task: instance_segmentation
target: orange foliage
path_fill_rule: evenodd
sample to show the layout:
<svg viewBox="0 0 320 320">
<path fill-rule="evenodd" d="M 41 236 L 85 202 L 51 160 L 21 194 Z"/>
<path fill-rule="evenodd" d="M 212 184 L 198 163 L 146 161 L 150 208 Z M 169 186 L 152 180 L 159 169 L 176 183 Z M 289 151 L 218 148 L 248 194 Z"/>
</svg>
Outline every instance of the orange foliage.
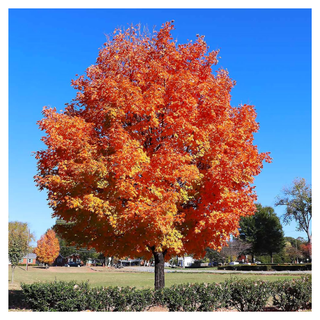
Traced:
<svg viewBox="0 0 320 320">
<path fill-rule="evenodd" d="M 42 236 L 40 240 L 37 241 L 37 246 L 34 251 L 34 252 L 37 256 L 37 260 L 42 263 L 49 264 L 50 264 L 58 257 L 60 250 L 59 242 L 54 231 L 50 229 Z"/>
<path fill-rule="evenodd" d="M 230 106 L 230 92 L 235 83 L 230 79 L 226 70 L 219 69 L 214 76 L 211 67 L 217 64 L 218 51 L 208 52 L 208 47 L 202 36 L 198 36 L 196 41 L 178 46 L 171 36 L 172 23 L 166 23 L 153 37 L 140 33 L 140 29 L 132 27 L 125 31 L 116 30 L 113 39 L 107 41 L 99 53 L 96 64 L 88 68 L 85 76 L 81 76 L 71 83 L 78 92 L 76 97 L 61 114 L 45 106 L 43 113 L 44 117 L 38 124 L 46 134 L 43 139 L 47 149 L 36 152 L 38 163 L 38 175 L 34 178 L 40 189 L 46 189 L 54 216 L 67 221 L 65 237 L 109 255 L 126 256 L 141 254 L 147 258 L 151 256 L 151 246 L 158 251 L 167 250 L 166 258 L 173 254 L 193 253 L 202 257 L 207 246 L 217 250 L 226 242 L 231 234 L 237 235 L 240 216 L 254 214 L 256 195 L 251 185 L 261 170 L 263 161 L 271 161 L 268 153 L 259 153 L 253 142 L 253 135 L 259 128 L 254 107 L 249 105 Z"/>
<path fill-rule="evenodd" d="M 312 245 L 310 241 L 309 243 L 303 244 L 301 244 L 300 248 L 304 255 L 309 256 L 311 256 L 312 252 Z"/>
</svg>

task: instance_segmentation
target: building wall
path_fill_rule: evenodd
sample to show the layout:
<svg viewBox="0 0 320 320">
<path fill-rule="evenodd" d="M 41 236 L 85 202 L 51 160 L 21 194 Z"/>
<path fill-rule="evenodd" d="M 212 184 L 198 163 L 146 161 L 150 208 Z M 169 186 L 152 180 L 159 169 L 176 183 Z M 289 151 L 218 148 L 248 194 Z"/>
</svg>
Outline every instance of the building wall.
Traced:
<svg viewBox="0 0 320 320">
<path fill-rule="evenodd" d="M 35 265 L 36 263 L 36 259 L 28 259 L 28 265 Z M 22 259 L 18 262 L 21 264 L 25 264 L 27 263 L 27 259 L 25 258 Z"/>
</svg>

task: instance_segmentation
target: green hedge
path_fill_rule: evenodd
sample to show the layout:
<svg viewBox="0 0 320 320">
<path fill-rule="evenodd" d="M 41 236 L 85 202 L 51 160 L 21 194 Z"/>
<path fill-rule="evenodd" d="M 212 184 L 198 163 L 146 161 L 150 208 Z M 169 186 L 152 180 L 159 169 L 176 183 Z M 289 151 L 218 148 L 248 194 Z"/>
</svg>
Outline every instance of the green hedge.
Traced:
<svg viewBox="0 0 320 320">
<path fill-rule="evenodd" d="M 311 309 L 311 297 L 312 293 L 311 286 L 311 277 L 303 277 L 298 280 L 286 280 L 275 282 L 271 293 L 273 298 L 273 305 L 281 310 L 286 311 L 296 311 L 300 309 Z"/>
<path fill-rule="evenodd" d="M 234 278 L 225 281 L 225 291 L 227 295 L 225 298 L 227 306 L 235 307 L 239 311 L 262 311 L 266 305 L 268 299 L 271 295 L 272 289 L 272 282 L 270 282 L 259 280 L 255 281 L 247 279 L 242 279 L 238 280 Z"/>
<path fill-rule="evenodd" d="M 272 265 L 272 267 L 271 268 L 276 271 L 304 271 L 311 270 L 312 268 L 312 264 L 310 263 L 308 264 L 299 264 L 285 265 L 287 264 L 282 265 L 278 264 L 279 265 Z"/>
<path fill-rule="evenodd" d="M 87 282 L 79 283 L 75 281 L 66 282 L 60 281 L 56 281 L 52 282 L 39 282 L 31 284 L 21 284 L 26 304 L 30 306 L 30 308 L 36 311 L 77 311 L 86 310 L 88 303 L 86 293 L 90 290 Z"/>
<path fill-rule="evenodd" d="M 232 265 L 220 266 L 219 265 L 218 270 L 224 270 L 245 271 L 296 271 L 304 271 L 311 270 L 312 266 L 311 262 L 308 264 L 284 264 L 282 265 L 278 264 L 274 264 L 244 265 L 238 264 L 240 265 Z"/>
<path fill-rule="evenodd" d="M 201 284 L 185 284 L 175 285 L 168 288 L 164 288 L 160 290 L 154 292 L 154 305 L 160 305 L 165 306 L 171 311 L 183 311 L 187 312 L 194 311 L 212 311 L 221 307 L 225 306 L 224 292 L 223 285 L 216 283 L 207 284 L 203 283 Z"/>
<path fill-rule="evenodd" d="M 33 311 L 81 311 L 85 310 L 100 311 L 143 311 L 152 306 L 157 305 L 165 306 L 171 311 L 211 311 L 221 308 L 235 308 L 240 311 L 263 311 L 268 299 L 272 297 L 274 305 L 280 310 L 290 311 L 302 308 L 311 308 L 311 275 L 299 279 L 276 282 L 233 278 L 222 283 L 181 284 L 155 291 L 151 289 L 138 289 L 130 287 L 104 287 L 90 288 L 87 282 L 82 283 L 57 281 L 53 282 L 26 284 L 21 284 L 25 302 Z"/>
<path fill-rule="evenodd" d="M 223 270 L 248 271 L 269 271 L 271 270 L 271 266 L 269 265 L 244 265 L 238 264 L 240 265 L 232 265 L 220 266 L 219 265 L 218 270 Z"/>
</svg>

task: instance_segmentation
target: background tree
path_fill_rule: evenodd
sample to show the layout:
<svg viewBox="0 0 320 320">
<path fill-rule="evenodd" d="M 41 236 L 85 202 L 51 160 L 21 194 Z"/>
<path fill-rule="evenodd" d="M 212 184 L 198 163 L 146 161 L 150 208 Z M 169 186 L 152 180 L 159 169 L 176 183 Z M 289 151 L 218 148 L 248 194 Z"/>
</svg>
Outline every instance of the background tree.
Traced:
<svg viewBox="0 0 320 320">
<path fill-rule="evenodd" d="M 237 260 L 237 258 L 241 255 L 246 255 L 251 252 L 251 248 L 252 244 L 243 240 L 238 237 L 237 238 L 233 237 L 235 238 L 228 240 L 227 245 L 223 247 L 219 254 L 221 258 L 219 261 L 223 260 L 223 262 L 229 262 Z"/>
<path fill-rule="evenodd" d="M 11 282 L 13 282 L 14 276 L 14 270 L 23 256 L 30 252 L 30 243 L 35 240 L 33 235 L 30 231 L 27 223 L 18 222 L 17 220 L 13 222 L 9 222 L 8 243 L 8 257 L 11 264 L 11 268 L 12 272 Z"/>
<path fill-rule="evenodd" d="M 45 264 L 47 269 L 49 264 L 53 263 L 54 260 L 58 257 L 60 249 L 59 242 L 54 231 L 50 228 L 41 238 L 41 239 L 37 241 L 37 246 L 34 251 L 34 252 L 37 256 L 37 260 L 41 263 Z"/>
<path fill-rule="evenodd" d="M 73 254 L 78 254 L 76 246 L 69 246 L 61 244 L 61 243 L 59 240 L 60 252 L 58 252 L 62 255 L 60 256 L 66 257 L 71 256 Z"/>
<path fill-rule="evenodd" d="M 59 245 L 60 249 L 60 254 L 64 257 L 66 257 L 72 254 L 76 251 L 76 247 L 74 246 L 70 246 L 65 239 L 64 239 L 60 236 L 56 230 L 56 225 L 57 223 L 61 223 L 59 222 L 57 220 L 55 225 L 53 225 L 52 230 L 55 231 L 56 235 L 56 237 L 58 240 Z"/>
<path fill-rule="evenodd" d="M 251 244 L 250 248 L 248 248 L 247 253 L 251 255 L 253 263 L 255 260 L 255 255 L 257 254 L 255 245 L 253 245 L 257 242 L 256 233 L 256 220 L 255 216 L 250 216 L 246 217 L 242 217 L 240 220 L 240 228 L 239 230 L 241 239 L 249 244 Z"/>
<path fill-rule="evenodd" d="M 290 263 L 298 262 L 299 257 L 301 259 L 303 255 L 302 254 L 301 250 L 294 244 L 288 241 L 285 241 L 284 256 L 284 262 L 292 262 Z"/>
<path fill-rule="evenodd" d="M 311 262 L 312 258 L 312 243 L 310 242 L 306 243 L 301 244 L 300 248 L 302 253 L 303 258 L 309 262 Z"/>
<path fill-rule="evenodd" d="M 284 236 L 281 223 L 279 219 L 275 213 L 273 207 L 264 207 L 260 204 L 256 204 L 256 212 L 254 216 L 246 217 L 242 217 L 240 223 L 240 232 L 244 237 L 247 242 L 252 243 L 252 254 L 257 255 L 268 254 L 271 258 L 271 262 L 273 262 L 273 254 L 281 252 L 285 245 Z"/>
<path fill-rule="evenodd" d="M 230 253 L 231 261 L 232 261 L 236 260 L 239 256 L 243 255 L 247 255 L 251 250 L 252 244 L 245 241 L 244 241 L 238 237 L 237 238 L 233 238 L 232 241 L 229 241 L 228 246 L 229 247 L 224 247 L 224 249 L 226 252 L 227 254 L 228 252 Z"/>
<path fill-rule="evenodd" d="M 292 246 L 298 248 L 296 249 L 300 249 L 301 245 L 305 243 L 306 241 L 301 237 L 296 238 L 290 237 L 285 237 L 285 241 L 290 243 L 291 245 Z"/>
<path fill-rule="evenodd" d="M 56 236 L 58 240 L 60 249 L 60 253 L 63 257 L 67 257 L 72 255 L 74 254 L 79 255 L 80 260 L 84 262 L 85 263 L 90 259 L 97 259 L 104 262 L 105 264 L 105 258 L 101 253 L 97 253 L 95 249 L 93 248 L 89 249 L 85 248 L 80 248 L 76 245 L 72 246 L 68 244 L 66 240 L 61 237 L 57 232 Z M 56 225 L 63 224 L 66 222 L 59 220 L 61 221 L 56 221 L 56 224 L 51 228 L 55 231 L 57 229 Z"/>
<path fill-rule="evenodd" d="M 275 205 L 278 206 L 282 205 L 286 207 L 286 211 L 282 218 L 284 223 L 288 224 L 293 221 L 293 220 L 297 222 L 297 231 L 304 231 L 307 235 L 308 243 L 311 243 L 311 230 L 312 208 L 312 191 L 310 185 L 307 185 L 304 178 L 298 178 L 293 181 L 293 186 L 288 188 L 284 188 L 282 192 L 282 196 L 278 196 Z"/>
<path fill-rule="evenodd" d="M 206 248 L 206 253 L 205 257 L 211 262 L 224 263 L 226 259 L 222 254 L 222 250 L 220 251 L 214 250 L 211 248 Z"/>
<path fill-rule="evenodd" d="M 108 264 L 110 261 L 110 265 L 112 261 L 112 257 L 110 257 L 110 260 L 109 259 L 109 257 L 105 256 L 104 254 L 100 252 L 101 253 L 98 253 L 97 261 L 98 260 L 101 264 L 102 262 L 103 266 L 108 266 Z"/>
<path fill-rule="evenodd" d="M 79 248 L 78 252 L 79 254 L 80 260 L 83 261 L 84 264 L 90 260 L 94 260 L 98 259 L 99 255 L 94 248 L 93 248 L 89 250 L 85 248 Z"/>
<path fill-rule="evenodd" d="M 167 23 L 151 36 L 142 32 L 139 27 L 131 27 L 126 30 L 115 30 L 113 38 L 108 39 L 99 53 L 96 63 L 87 69 L 86 76 L 81 76 L 71 83 L 78 92 L 76 97 L 61 114 L 45 106 L 39 126 L 46 134 L 42 140 L 48 149 L 37 151 L 38 171 L 35 180 L 40 189 L 47 189 L 50 206 L 54 216 L 68 222 L 59 226 L 59 232 L 71 241 L 88 248 L 92 247 L 108 256 L 144 256 L 148 259 L 153 255 L 155 262 L 155 289 L 164 287 L 164 259 L 191 252 L 200 257 L 204 256 L 206 247 L 220 249 L 232 234 L 237 235 L 240 216 L 254 214 L 256 195 L 252 186 L 254 177 L 260 173 L 264 161 L 271 162 L 268 153 L 259 153 L 257 146 L 253 145 L 253 135 L 259 128 L 254 107 L 249 105 L 230 106 L 231 90 L 235 83 L 229 76 L 226 70 L 220 69 L 214 75 L 211 68 L 217 64 L 218 51 L 209 52 L 203 36 L 197 36 L 197 41 L 179 45 L 171 37 L 172 23 Z"/>
</svg>

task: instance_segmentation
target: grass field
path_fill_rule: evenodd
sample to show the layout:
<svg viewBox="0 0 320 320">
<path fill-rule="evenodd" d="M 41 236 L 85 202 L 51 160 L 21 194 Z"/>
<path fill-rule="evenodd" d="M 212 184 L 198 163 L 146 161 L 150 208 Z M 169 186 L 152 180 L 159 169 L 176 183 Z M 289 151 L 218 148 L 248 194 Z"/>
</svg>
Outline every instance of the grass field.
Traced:
<svg viewBox="0 0 320 320">
<path fill-rule="evenodd" d="M 154 288 L 154 274 L 146 272 L 126 272 L 122 269 L 118 270 L 114 270 L 105 268 L 94 268 L 100 271 L 94 271 L 87 267 L 76 268 L 58 267 L 51 267 L 47 269 L 36 267 L 29 267 L 27 272 L 24 267 L 16 267 L 14 274 L 14 283 L 11 285 L 11 269 L 9 266 L 9 273 L 8 282 L 10 290 L 19 290 L 21 282 L 26 283 L 31 283 L 39 281 L 52 281 L 57 280 L 68 281 L 75 280 L 79 282 L 84 281 L 89 281 L 89 285 L 93 287 L 100 286 L 130 286 L 140 288 Z M 165 276 L 166 287 L 176 284 L 187 283 L 199 283 L 204 282 L 208 283 L 217 282 L 222 282 L 230 277 L 243 278 L 258 279 L 274 281 L 281 279 L 291 279 L 295 277 L 300 277 L 300 275 L 281 275 L 227 274 L 201 273 L 166 273 Z"/>
</svg>

